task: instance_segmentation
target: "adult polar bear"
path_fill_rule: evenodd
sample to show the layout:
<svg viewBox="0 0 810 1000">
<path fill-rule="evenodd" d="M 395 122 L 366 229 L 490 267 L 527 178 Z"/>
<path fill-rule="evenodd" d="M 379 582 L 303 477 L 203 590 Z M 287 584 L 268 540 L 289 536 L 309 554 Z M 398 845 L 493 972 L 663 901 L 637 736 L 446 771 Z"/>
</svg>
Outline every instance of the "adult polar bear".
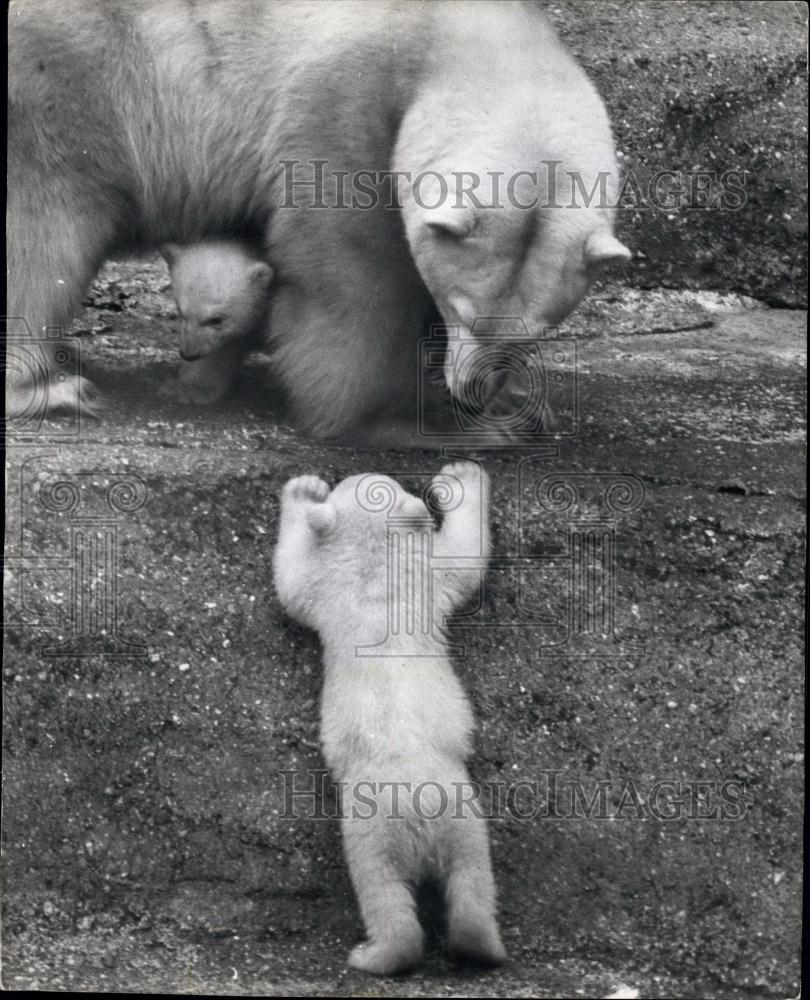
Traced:
<svg viewBox="0 0 810 1000">
<path fill-rule="evenodd" d="M 570 207 L 569 191 L 541 192 L 538 206 L 526 210 L 523 195 L 481 209 L 475 197 L 439 199 L 435 206 L 403 182 L 401 207 L 392 211 L 383 197 L 371 208 L 314 207 L 313 191 L 297 187 L 290 207 L 289 165 L 325 160 L 331 177 L 346 177 L 346 203 L 361 193 L 358 172 L 406 171 L 411 177 L 462 171 L 525 179 L 552 161 L 557 177 L 591 192 L 601 175 L 609 203 L 618 185 L 611 133 L 602 102 L 542 15 L 529 4 L 264 2 L 260 0 L 13 0 L 10 12 L 9 181 L 9 316 L 24 318 L 33 334 L 19 358 L 10 357 L 9 414 L 25 411 L 38 387 L 30 362 L 39 329 L 68 322 L 102 261 L 115 251 L 245 232 L 261 232 L 276 275 L 267 340 L 299 422 L 319 436 L 345 436 L 413 406 L 419 347 L 436 305 L 447 324 L 458 324 L 469 362 L 477 347 L 469 326 L 476 316 L 521 316 L 533 332 L 557 321 L 576 305 L 601 267 L 630 256 L 612 234 L 611 211 L 603 205 Z M 77 378 L 48 385 L 48 405 L 80 404 L 88 387 Z M 445 371 L 450 391 L 463 399 L 467 387 L 455 363 Z M 217 368 L 217 356 L 199 362 Z"/>
</svg>

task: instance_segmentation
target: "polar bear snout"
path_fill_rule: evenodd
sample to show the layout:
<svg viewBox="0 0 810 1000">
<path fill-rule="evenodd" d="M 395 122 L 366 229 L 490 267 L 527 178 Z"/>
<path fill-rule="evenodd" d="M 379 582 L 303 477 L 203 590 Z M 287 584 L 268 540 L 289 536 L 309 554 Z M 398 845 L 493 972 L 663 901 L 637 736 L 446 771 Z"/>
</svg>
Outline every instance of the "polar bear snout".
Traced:
<svg viewBox="0 0 810 1000">
<path fill-rule="evenodd" d="M 452 396 L 466 406 L 474 410 L 483 410 L 498 397 L 509 393 L 511 384 L 527 380 L 528 369 L 525 346 L 519 353 L 511 343 L 492 340 L 480 342 L 469 340 L 460 345 L 449 345 L 445 361 L 444 376 L 447 387 Z"/>
</svg>

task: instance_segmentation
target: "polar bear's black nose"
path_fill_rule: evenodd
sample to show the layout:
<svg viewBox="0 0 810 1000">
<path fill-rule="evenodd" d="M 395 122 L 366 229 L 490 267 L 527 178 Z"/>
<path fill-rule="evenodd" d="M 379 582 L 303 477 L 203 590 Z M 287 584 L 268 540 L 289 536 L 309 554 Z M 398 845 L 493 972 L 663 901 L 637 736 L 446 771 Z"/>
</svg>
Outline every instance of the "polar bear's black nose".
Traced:
<svg viewBox="0 0 810 1000">
<path fill-rule="evenodd" d="M 204 356 L 201 352 L 197 351 L 190 351 L 186 350 L 181 347 L 179 351 L 181 358 L 186 361 L 193 361 L 198 359 Z"/>
</svg>

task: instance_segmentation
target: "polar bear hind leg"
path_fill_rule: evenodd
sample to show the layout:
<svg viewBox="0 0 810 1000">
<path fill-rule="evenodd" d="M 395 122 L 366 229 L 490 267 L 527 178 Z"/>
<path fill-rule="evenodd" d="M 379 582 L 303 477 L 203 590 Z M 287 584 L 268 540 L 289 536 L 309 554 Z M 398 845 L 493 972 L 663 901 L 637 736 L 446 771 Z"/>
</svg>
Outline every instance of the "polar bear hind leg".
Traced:
<svg viewBox="0 0 810 1000">
<path fill-rule="evenodd" d="M 500 965 L 508 957 L 500 938 L 495 915 L 495 889 L 490 860 L 485 820 L 468 818 L 460 823 L 460 836 L 456 837 L 455 854 L 452 860 L 445 887 L 447 910 L 447 943 L 449 952 L 462 961 L 485 966 Z"/>
</svg>

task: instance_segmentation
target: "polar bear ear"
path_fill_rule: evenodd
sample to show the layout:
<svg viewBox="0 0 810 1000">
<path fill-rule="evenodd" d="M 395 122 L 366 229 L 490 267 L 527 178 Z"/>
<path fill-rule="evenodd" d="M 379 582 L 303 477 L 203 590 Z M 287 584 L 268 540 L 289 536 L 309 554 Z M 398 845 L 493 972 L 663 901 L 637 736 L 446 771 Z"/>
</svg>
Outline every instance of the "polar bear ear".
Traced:
<svg viewBox="0 0 810 1000">
<path fill-rule="evenodd" d="M 476 217 L 473 207 L 469 203 L 456 207 L 446 199 L 443 203 L 434 208 L 423 208 L 423 220 L 426 226 L 435 231 L 440 231 L 460 239 L 464 238 L 470 234 L 475 227 Z"/>
<path fill-rule="evenodd" d="M 252 265 L 248 275 L 248 280 L 250 284 L 261 291 L 266 293 L 269 289 L 275 273 L 270 265 L 262 261 L 258 261 Z"/>
<path fill-rule="evenodd" d="M 311 503 L 307 505 L 306 512 L 307 523 L 312 531 L 319 535 L 327 533 L 335 526 L 337 519 L 337 510 L 334 504 L 328 500 L 320 503 Z"/>
<path fill-rule="evenodd" d="M 585 264 L 590 268 L 599 269 L 615 264 L 626 263 L 632 256 L 631 251 L 627 248 L 611 233 L 603 228 L 591 233 L 585 242 L 584 251 Z"/>
<path fill-rule="evenodd" d="M 174 243 L 169 242 L 159 246 L 159 251 L 169 266 L 172 266 L 176 261 L 180 253 L 180 247 Z"/>
</svg>

